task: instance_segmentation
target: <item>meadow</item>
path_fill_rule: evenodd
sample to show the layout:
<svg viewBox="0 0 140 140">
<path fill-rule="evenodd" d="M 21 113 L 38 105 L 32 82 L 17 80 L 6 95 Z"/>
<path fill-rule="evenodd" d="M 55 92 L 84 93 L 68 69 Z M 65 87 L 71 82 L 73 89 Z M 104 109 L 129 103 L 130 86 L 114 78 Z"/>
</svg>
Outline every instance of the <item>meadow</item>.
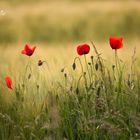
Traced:
<svg viewBox="0 0 140 140">
<path fill-rule="evenodd" d="M 5 14 L 0 16 L 0 108 L 0 140 L 140 140 L 140 134 L 140 56 L 139 42 L 140 32 L 139 28 L 140 22 L 140 6 L 138 1 L 116 1 L 115 4 L 111 1 L 104 2 L 100 1 L 67 1 L 63 0 L 59 2 L 57 1 L 42 0 L 34 2 L 32 0 L 23 2 L 16 0 L 11 1 L 7 0 L 0 2 L 0 10 L 3 9 Z M 114 49 L 110 47 L 109 38 L 114 35 L 123 38 L 123 48 L 118 49 L 116 54 Z M 84 43 L 88 44 L 91 47 L 89 53 L 80 56 L 77 51 L 77 46 Z M 26 43 L 30 43 L 31 47 L 37 46 L 34 52 L 30 57 L 21 53 Z M 5 76 L 9 76 L 12 80 L 12 89 L 6 86 Z"/>
</svg>

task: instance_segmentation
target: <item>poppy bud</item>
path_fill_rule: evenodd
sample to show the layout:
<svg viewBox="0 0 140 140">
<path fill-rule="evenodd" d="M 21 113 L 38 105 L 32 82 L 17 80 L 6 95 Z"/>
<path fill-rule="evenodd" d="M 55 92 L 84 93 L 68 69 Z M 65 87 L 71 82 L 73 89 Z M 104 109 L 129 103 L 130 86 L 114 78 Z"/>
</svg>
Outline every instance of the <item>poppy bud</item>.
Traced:
<svg viewBox="0 0 140 140">
<path fill-rule="evenodd" d="M 31 77 L 31 72 L 28 76 L 28 79 L 32 78 Z"/>
<path fill-rule="evenodd" d="M 38 66 L 41 66 L 43 63 L 43 61 L 41 60 L 38 61 Z"/>
<path fill-rule="evenodd" d="M 65 68 L 62 68 L 61 71 L 63 73 Z"/>
<path fill-rule="evenodd" d="M 90 61 L 88 64 L 89 65 L 91 65 Z"/>
<path fill-rule="evenodd" d="M 91 59 L 93 59 L 93 56 L 91 56 Z"/>
<path fill-rule="evenodd" d="M 79 94 L 79 88 L 77 86 L 76 90 L 76 94 Z"/>
<path fill-rule="evenodd" d="M 67 74 L 65 72 L 64 75 L 65 79 L 67 76 Z"/>
<path fill-rule="evenodd" d="M 77 69 L 76 68 L 76 64 L 74 62 L 72 66 L 73 70 Z"/>
<path fill-rule="evenodd" d="M 115 65 L 112 65 L 112 69 L 114 70 L 115 69 Z"/>
<path fill-rule="evenodd" d="M 95 66 L 96 72 L 98 69 L 98 63 L 96 63 Z"/>
<path fill-rule="evenodd" d="M 36 85 L 37 89 L 39 89 L 39 85 L 38 84 Z"/>
</svg>

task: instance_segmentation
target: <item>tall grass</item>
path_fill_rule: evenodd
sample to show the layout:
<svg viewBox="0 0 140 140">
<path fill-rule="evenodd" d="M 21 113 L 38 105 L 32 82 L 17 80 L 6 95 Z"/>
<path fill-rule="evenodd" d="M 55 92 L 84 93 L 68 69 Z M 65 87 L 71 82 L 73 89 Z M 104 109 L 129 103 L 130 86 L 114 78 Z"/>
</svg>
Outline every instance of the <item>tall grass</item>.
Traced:
<svg viewBox="0 0 140 140">
<path fill-rule="evenodd" d="M 140 135 L 140 118 L 140 86 L 139 73 L 135 53 L 132 53 L 132 59 L 128 65 L 124 62 L 114 55 L 114 59 L 109 66 L 93 44 L 94 54 L 74 58 L 74 56 L 70 66 L 59 68 L 57 76 L 50 63 L 47 60 L 48 66 L 44 62 L 42 66 L 38 66 L 35 58 L 33 57 L 29 60 L 25 57 L 15 64 L 16 70 L 11 73 L 14 84 L 13 86 L 14 90 L 10 91 L 6 89 L 4 81 L 0 86 L 0 139 L 3 140 L 23 139 L 32 140 L 48 139 L 52 140 L 56 139 L 83 140 L 108 140 L 126 140 L 130 139 L 134 140 L 139 139 Z M 21 64 L 23 59 L 27 59 L 25 65 Z M 1 69 L 2 77 L 6 74 Z"/>
</svg>

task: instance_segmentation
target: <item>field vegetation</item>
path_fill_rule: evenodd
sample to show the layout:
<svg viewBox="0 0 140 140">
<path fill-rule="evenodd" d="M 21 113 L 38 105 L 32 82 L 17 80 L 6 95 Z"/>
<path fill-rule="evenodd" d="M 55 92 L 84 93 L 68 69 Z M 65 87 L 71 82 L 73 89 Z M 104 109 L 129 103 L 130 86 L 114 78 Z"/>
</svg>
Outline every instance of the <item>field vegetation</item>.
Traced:
<svg viewBox="0 0 140 140">
<path fill-rule="evenodd" d="M 0 14 L 0 101 L 0 140 L 130 140 L 139 140 L 140 138 L 140 56 L 139 42 L 140 32 L 139 28 L 140 22 L 140 5 L 138 1 L 89 1 L 83 1 L 79 0 L 75 1 L 60 1 L 38 0 L 34 1 L 2 0 L 0 3 Z M 122 36 L 123 40 L 123 47 L 116 51 L 111 48 L 109 41 L 110 36 Z M 83 55 L 78 55 L 77 46 L 84 43 L 89 44 L 90 48 L 90 52 Z M 34 52 L 30 57 L 21 53 L 26 43 L 30 43 L 31 47 L 37 46 Z M 5 76 L 9 76 L 12 80 L 12 89 L 8 88 L 5 82 Z"/>
</svg>

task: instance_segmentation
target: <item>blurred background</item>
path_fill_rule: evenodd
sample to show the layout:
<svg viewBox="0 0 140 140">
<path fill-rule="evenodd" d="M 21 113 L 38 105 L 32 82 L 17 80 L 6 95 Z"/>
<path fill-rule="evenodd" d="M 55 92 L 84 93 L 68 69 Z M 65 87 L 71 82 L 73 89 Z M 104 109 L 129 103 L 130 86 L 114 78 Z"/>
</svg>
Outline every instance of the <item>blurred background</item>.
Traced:
<svg viewBox="0 0 140 140">
<path fill-rule="evenodd" d="M 22 43 L 26 42 L 35 43 L 58 43 L 56 44 L 82 42 L 91 40 L 95 40 L 99 42 L 108 41 L 109 35 L 116 36 L 123 36 L 127 42 L 132 41 L 135 46 L 135 41 L 138 44 L 140 36 L 140 2 L 132 0 L 132 1 L 123 0 L 115 1 L 114 0 L 110 1 L 96 0 L 98 1 L 90 0 L 23 0 L 0 0 L 0 46 L 3 46 L 11 44 Z"/>
</svg>

